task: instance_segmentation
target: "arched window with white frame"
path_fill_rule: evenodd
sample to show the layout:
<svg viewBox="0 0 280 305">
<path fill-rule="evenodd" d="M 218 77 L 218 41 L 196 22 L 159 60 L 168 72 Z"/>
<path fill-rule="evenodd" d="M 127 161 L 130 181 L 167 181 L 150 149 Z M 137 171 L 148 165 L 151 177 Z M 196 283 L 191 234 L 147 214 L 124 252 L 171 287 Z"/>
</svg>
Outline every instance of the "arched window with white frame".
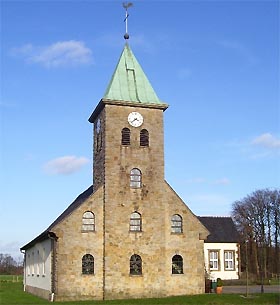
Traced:
<svg viewBox="0 0 280 305">
<path fill-rule="evenodd" d="M 135 212 L 132 213 L 130 217 L 130 231 L 133 232 L 141 232 L 142 230 L 142 223 L 141 214 L 135 211 Z"/>
<path fill-rule="evenodd" d="M 133 188 L 141 188 L 142 184 L 142 176 L 141 171 L 137 168 L 133 168 L 130 172 L 130 187 Z"/>
<path fill-rule="evenodd" d="M 90 211 L 85 211 L 87 212 L 84 212 L 82 220 L 82 231 L 84 232 L 91 231 L 95 231 L 95 217 L 94 213 Z"/>
<path fill-rule="evenodd" d="M 178 214 L 174 214 L 173 216 L 172 214 L 171 221 L 171 232 L 174 233 L 182 233 L 183 231 L 183 226 L 182 217 Z"/>
</svg>

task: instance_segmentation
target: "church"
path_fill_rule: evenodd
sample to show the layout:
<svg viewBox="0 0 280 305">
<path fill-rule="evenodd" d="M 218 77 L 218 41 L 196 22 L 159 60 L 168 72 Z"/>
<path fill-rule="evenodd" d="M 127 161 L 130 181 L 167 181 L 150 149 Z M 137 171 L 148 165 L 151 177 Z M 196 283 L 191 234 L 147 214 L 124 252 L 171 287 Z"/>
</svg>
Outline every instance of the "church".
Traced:
<svg viewBox="0 0 280 305">
<path fill-rule="evenodd" d="M 52 301 L 77 300 L 97 300 L 164 297 L 168 296 L 205 293 L 204 241 L 210 233 L 166 181 L 164 171 L 164 140 L 163 113 L 169 106 L 159 99 L 132 51 L 125 36 L 126 42 L 110 82 L 104 95 L 88 118 L 93 127 L 93 184 L 73 201 L 65 211 L 41 234 L 20 249 L 24 252 L 24 290 Z"/>
</svg>

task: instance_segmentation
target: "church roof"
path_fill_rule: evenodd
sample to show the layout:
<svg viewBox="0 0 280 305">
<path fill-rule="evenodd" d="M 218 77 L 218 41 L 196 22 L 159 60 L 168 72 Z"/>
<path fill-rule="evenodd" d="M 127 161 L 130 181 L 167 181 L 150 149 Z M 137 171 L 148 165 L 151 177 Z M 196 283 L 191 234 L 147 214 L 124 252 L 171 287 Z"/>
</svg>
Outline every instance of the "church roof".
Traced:
<svg viewBox="0 0 280 305">
<path fill-rule="evenodd" d="M 93 192 L 93 187 L 91 184 L 91 186 L 78 196 L 64 211 L 47 229 L 27 244 L 20 248 L 20 250 L 25 250 L 31 247 L 36 244 L 36 243 L 44 240 L 50 237 L 55 238 L 56 238 L 55 234 L 51 231 L 53 227 L 69 215 L 81 205 Z"/>
<path fill-rule="evenodd" d="M 49 226 L 47 230 L 49 231 L 50 230 L 57 224 L 66 217 L 79 207 L 93 192 L 93 185 L 91 185 L 91 186 L 78 196 L 68 207 L 53 223 Z"/>
<path fill-rule="evenodd" d="M 161 101 L 158 97 L 144 72 L 133 53 L 128 44 L 126 43 L 120 57 L 117 65 L 104 95 L 89 118 L 89 122 L 93 123 L 105 104 L 121 105 L 154 108 L 158 108 L 164 110 L 168 108 L 168 104 Z"/>
<path fill-rule="evenodd" d="M 239 235 L 233 221 L 231 217 L 215 217 L 211 216 L 205 217 L 198 216 L 198 218 L 205 227 L 209 230 L 210 234 L 205 241 L 207 243 L 238 243 L 240 240 Z"/>
<path fill-rule="evenodd" d="M 126 43 L 123 50 L 110 82 L 108 86 L 104 95 L 103 99 L 110 100 L 131 102 L 135 103 L 154 104 L 162 104 L 141 67 L 133 53 L 128 44 Z"/>
</svg>

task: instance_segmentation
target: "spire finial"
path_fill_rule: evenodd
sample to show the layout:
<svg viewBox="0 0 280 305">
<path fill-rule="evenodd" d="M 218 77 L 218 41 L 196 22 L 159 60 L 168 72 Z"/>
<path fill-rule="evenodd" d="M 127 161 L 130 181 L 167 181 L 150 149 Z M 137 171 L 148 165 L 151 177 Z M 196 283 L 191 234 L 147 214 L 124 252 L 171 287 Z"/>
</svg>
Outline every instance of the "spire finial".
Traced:
<svg viewBox="0 0 280 305">
<path fill-rule="evenodd" d="M 124 21 L 125 23 L 125 29 L 126 31 L 124 35 L 124 37 L 127 41 L 129 39 L 128 28 L 128 16 L 129 18 L 128 9 L 129 7 L 133 6 L 133 3 L 131 2 L 125 2 L 124 1 L 123 6 L 125 9 L 126 13 Z"/>
</svg>

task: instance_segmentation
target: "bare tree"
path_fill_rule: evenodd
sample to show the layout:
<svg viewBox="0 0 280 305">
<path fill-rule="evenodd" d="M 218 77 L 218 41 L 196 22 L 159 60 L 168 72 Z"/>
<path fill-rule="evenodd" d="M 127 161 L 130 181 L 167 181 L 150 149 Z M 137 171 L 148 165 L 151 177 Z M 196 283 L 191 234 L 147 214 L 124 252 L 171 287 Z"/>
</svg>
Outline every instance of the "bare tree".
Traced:
<svg viewBox="0 0 280 305">
<path fill-rule="evenodd" d="M 258 190 L 240 200 L 233 203 L 232 210 L 232 216 L 247 248 L 250 259 L 248 266 L 250 272 L 262 280 L 270 277 L 274 274 L 279 274 L 279 237 L 280 229 L 279 225 L 280 209 L 280 191 L 277 189 L 273 190 L 267 189 L 262 190 Z"/>
<path fill-rule="evenodd" d="M 20 258 L 16 261 L 12 256 L 8 254 L 4 254 L 0 253 L 0 274 L 7 274 L 12 275 L 21 274 L 22 272 L 23 262 Z"/>
</svg>

